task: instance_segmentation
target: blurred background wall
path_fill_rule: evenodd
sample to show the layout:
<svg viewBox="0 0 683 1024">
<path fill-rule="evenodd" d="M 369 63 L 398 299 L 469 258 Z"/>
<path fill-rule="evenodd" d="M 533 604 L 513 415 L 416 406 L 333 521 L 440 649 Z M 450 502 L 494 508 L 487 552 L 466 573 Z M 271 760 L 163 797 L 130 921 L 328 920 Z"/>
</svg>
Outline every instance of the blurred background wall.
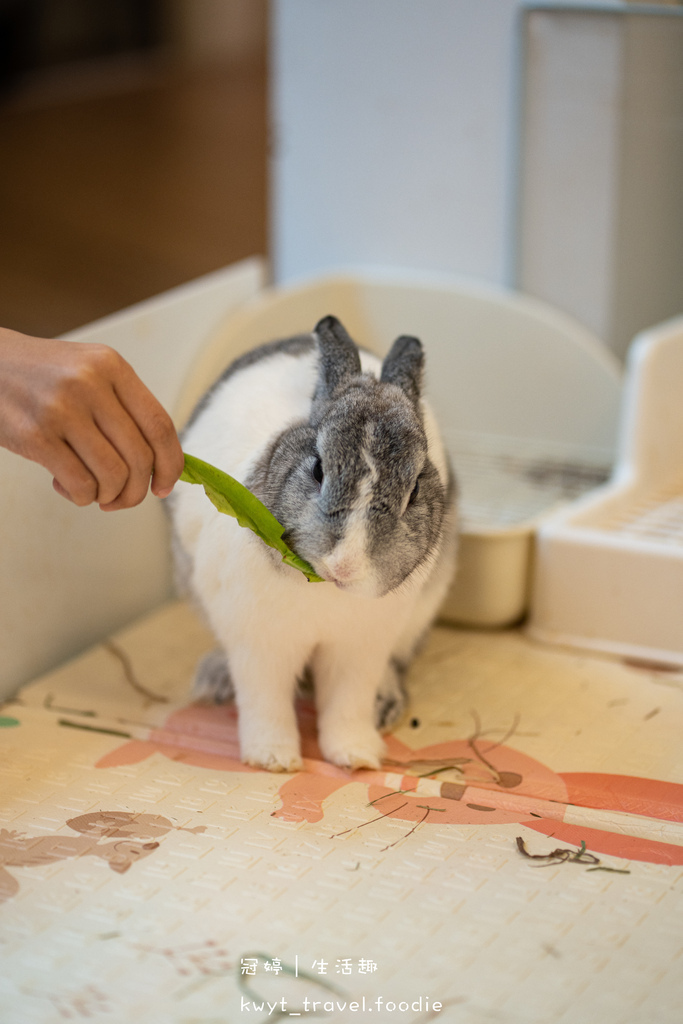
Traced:
<svg viewBox="0 0 683 1024">
<path fill-rule="evenodd" d="M 683 13 L 679 3 L 537 2 L 530 0 L 115 0 L 0 0 L 0 323 L 37 334 L 56 334 L 250 254 L 269 254 L 277 282 L 345 264 L 370 264 L 453 273 L 520 288 L 573 314 L 621 355 L 637 330 L 683 310 Z"/>
<path fill-rule="evenodd" d="M 679 4 L 600 2 L 539 3 L 520 0 L 338 0 L 273 0 L 274 107 L 278 142 L 273 180 L 273 255 L 276 278 L 284 281 L 323 267 L 367 263 L 455 273 L 519 288 L 569 311 L 622 355 L 635 331 L 683 311 L 683 10 Z"/>
<path fill-rule="evenodd" d="M 251 254 L 267 251 L 267 0 L 0 0 L 0 324 L 40 336 L 58 334 Z"/>
</svg>

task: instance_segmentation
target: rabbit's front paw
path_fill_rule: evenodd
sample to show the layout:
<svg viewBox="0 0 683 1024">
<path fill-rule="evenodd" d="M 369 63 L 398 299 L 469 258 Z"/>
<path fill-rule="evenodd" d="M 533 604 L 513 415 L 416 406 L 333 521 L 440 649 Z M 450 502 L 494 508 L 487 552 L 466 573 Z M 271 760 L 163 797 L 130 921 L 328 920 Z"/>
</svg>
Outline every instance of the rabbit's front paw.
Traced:
<svg viewBox="0 0 683 1024">
<path fill-rule="evenodd" d="M 253 767 L 262 768 L 272 772 L 295 772 L 302 769 L 303 764 L 297 743 L 284 741 L 269 743 L 266 739 L 262 741 L 256 741 L 249 743 L 242 743 L 242 760 Z"/>
<path fill-rule="evenodd" d="M 335 731 L 334 735 L 323 735 L 320 739 L 320 746 L 326 760 L 341 767 L 356 769 L 362 768 L 379 769 L 385 749 L 385 745 L 380 735 L 370 727 L 361 731 L 357 730 L 347 736 L 342 731 Z"/>
</svg>

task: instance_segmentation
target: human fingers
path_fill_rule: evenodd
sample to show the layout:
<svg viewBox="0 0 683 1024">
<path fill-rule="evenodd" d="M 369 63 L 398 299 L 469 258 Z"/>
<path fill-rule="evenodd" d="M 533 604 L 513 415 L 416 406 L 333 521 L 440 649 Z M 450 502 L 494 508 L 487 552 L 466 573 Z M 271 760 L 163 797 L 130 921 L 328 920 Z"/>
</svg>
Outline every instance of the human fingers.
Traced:
<svg viewBox="0 0 683 1024">
<path fill-rule="evenodd" d="M 131 419 L 118 403 L 111 378 L 121 358 L 113 350 L 100 346 L 29 337 L 0 328 L 0 444 L 44 466 L 55 479 L 55 490 L 81 507 L 97 500 L 109 502 L 119 495 L 127 483 L 130 471 L 115 446 L 102 432 L 95 421 L 96 411 L 113 407 L 124 424 Z M 139 443 L 148 453 L 148 485 L 152 460 L 146 443 L 134 430 L 137 434 Z"/>
<path fill-rule="evenodd" d="M 140 380 L 127 362 L 116 351 L 104 346 L 86 344 L 79 348 L 79 373 L 71 383 L 74 392 L 73 415 L 62 414 L 61 419 L 67 441 L 97 481 L 97 500 L 102 510 L 111 511 L 133 507 L 145 498 L 154 471 L 155 491 L 169 493 L 183 468 L 183 456 L 172 421 L 161 405 Z"/>
<path fill-rule="evenodd" d="M 152 492 L 159 497 L 166 497 L 171 491 L 183 469 L 184 458 L 179 439 L 170 416 L 155 397 L 137 376 L 129 365 L 125 362 L 119 368 L 119 372 L 114 385 L 118 400 L 127 411 L 151 450 L 153 459 Z"/>
<path fill-rule="evenodd" d="M 124 508 L 139 503 L 146 494 L 153 473 L 153 490 L 162 497 L 170 491 L 183 468 L 183 453 L 170 417 L 124 359 L 108 346 L 33 338 L 0 328 L 0 444 L 47 467 L 55 479 L 55 490 L 81 506 L 97 500 L 104 508 Z"/>
<path fill-rule="evenodd" d="M 115 475 L 112 465 L 108 467 L 106 473 L 100 474 L 83 447 L 78 452 L 99 480 L 98 502 L 102 511 L 113 511 L 132 507 L 142 502 L 148 491 L 154 467 L 154 453 L 137 424 L 121 404 L 114 390 L 98 404 L 94 418 L 95 424 L 100 434 L 116 452 L 126 471 L 122 476 Z"/>
<path fill-rule="evenodd" d="M 72 500 L 70 494 L 56 478 L 53 478 L 52 484 L 53 488 L 61 497 L 65 498 L 70 501 Z"/>
<path fill-rule="evenodd" d="M 98 386 L 96 394 L 81 396 L 60 411 L 59 422 L 61 445 L 53 445 L 48 457 L 40 459 L 53 473 L 61 487 L 57 489 L 60 494 L 65 493 L 78 505 L 96 501 L 105 509 L 128 508 L 141 502 L 147 493 L 155 456 L 134 422 L 118 400 L 113 386 Z"/>
<path fill-rule="evenodd" d="M 60 495 L 80 507 L 86 506 L 96 501 L 98 494 L 98 481 L 66 442 L 60 442 L 44 450 L 35 460 L 53 474 L 53 488 Z"/>
<path fill-rule="evenodd" d="M 73 440 L 74 450 L 65 442 L 66 453 L 60 458 L 54 455 L 41 461 L 56 475 L 53 485 L 57 493 L 79 505 L 86 505 L 96 501 L 104 512 L 130 508 L 140 503 L 147 494 L 153 466 L 153 453 L 127 413 L 119 408 L 114 425 L 100 410 L 100 416 L 107 426 L 94 422 L 90 428 L 78 427 Z"/>
<path fill-rule="evenodd" d="M 92 502 L 107 505 L 116 500 L 126 489 L 131 478 L 130 449 L 134 442 L 123 442 L 123 436 L 136 434 L 134 424 L 126 425 L 127 414 L 121 409 L 115 434 L 116 440 L 103 431 L 96 419 L 81 409 L 72 418 L 65 420 L 63 438 L 66 449 L 73 454 L 75 462 L 62 456 L 60 469 L 56 468 L 58 459 L 54 455 L 49 464 L 44 462 L 75 503 L 80 505 Z M 152 456 L 143 439 L 138 435 L 139 443 L 147 452 L 147 474 L 141 493 L 135 503 L 143 498 L 146 492 L 151 471 Z M 100 400 L 98 414 L 106 420 L 108 415 L 101 410 L 109 403 L 115 403 L 115 398 L 104 395 Z M 86 473 L 94 482 L 94 488 L 85 486 Z M 136 469 L 135 475 L 138 486 L 143 471 Z"/>
</svg>

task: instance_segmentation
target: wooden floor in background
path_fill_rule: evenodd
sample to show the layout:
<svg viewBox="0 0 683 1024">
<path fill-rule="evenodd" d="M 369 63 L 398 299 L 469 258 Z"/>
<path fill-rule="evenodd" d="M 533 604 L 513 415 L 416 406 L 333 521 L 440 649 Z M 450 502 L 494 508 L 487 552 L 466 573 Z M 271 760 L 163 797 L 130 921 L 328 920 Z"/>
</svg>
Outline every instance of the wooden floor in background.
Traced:
<svg viewBox="0 0 683 1024">
<path fill-rule="evenodd" d="M 264 59 L 234 67 L 215 67 L 192 70 L 157 70 L 118 90 L 96 89 L 97 95 L 24 97 L 20 94 L 0 105 L 0 325 L 29 333 L 52 337 L 246 256 L 266 253 L 267 76 Z"/>
</svg>

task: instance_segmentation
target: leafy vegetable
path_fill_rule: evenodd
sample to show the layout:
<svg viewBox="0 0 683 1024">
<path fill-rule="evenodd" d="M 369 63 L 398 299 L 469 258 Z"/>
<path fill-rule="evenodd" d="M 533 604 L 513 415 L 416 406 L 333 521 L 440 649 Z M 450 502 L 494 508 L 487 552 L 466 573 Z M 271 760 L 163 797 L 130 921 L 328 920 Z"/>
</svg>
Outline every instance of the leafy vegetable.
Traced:
<svg viewBox="0 0 683 1024">
<path fill-rule="evenodd" d="M 250 529 L 269 546 L 280 552 L 285 563 L 302 572 L 310 582 L 323 582 L 322 578 L 316 574 L 313 568 L 288 547 L 282 538 L 284 528 L 264 504 L 243 485 L 231 476 L 215 467 L 193 456 L 185 454 L 185 467 L 179 479 L 189 483 L 202 485 L 207 495 L 218 511 L 236 518 L 240 526 Z"/>
</svg>

